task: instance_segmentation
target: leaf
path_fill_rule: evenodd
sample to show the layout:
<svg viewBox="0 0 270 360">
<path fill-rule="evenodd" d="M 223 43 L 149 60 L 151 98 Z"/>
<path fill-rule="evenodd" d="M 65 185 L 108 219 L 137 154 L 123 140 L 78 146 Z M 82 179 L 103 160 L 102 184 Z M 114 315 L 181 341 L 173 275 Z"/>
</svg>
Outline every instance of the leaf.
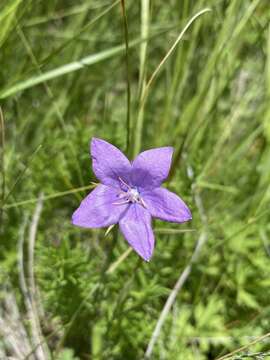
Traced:
<svg viewBox="0 0 270 360">
<path fill-rule="evenodd" d="M 237 296 L 237 300 L 238 304 L 243 305 L 241 304 L 245 305 L 250 308 L 257 309 L 260 307 L 256 300 L 254 296 L 242 289 L 241 288 L 238 292 Z"/>
</svg>

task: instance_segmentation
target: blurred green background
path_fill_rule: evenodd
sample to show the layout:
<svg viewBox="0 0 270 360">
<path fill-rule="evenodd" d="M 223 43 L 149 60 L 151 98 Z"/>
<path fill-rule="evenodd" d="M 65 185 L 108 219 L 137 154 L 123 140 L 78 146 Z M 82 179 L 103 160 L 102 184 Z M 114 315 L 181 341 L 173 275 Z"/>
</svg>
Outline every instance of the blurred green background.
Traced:
<svg viewBox="0 0 270 360">
<path fill-rule="evenodd" d="M 270 262 L 269 186 L 270 180 L 270 5 L 268 0 L 157 0 L 125 1 L 128 38 L 124 30 L 123 8 L 120 1 L 74 0 L 4 0 L 0 4 L 0 99 L 3 116 L 1 124 L 1 160 L 0 327 L 0 359 L 51 359 L 64 360 L 87 359 L 143 359 L 147 351 L 147 358 L 177 360 L 202 359 L 216 359 L 269 333 Z M 146 263 L 128 249 L 128 244 L 115 228 L 106 235 L 104 230 L 79 229 L 70 224 L 71 215 L 96 180 L 92 172 L 89 154 L 89 141 L 93 136 L 105 139 L 133 157 L 138 151 L 160 146 L 174 145 L 175 151 L 171 177 L 165 186 L 180 195 L 192 210 L 193 221 L 180 225 L 155 221 L 156 247 L 151 263 Z M 270 340 L 267 336 L 236 355 L 243 359 L 247 352 L 262 352 L 265 359 L 270 348 Z M 194 15 L 207 7 L 213 11 L 202 13 L 188 28 L 172 53 L 168 53 L 182 30 Z M 172 290 L 185 269 L 191 270 L 180 289 Z M 161 328 L 150 347 L 150 341 L 160 315 L 164 315 Z M 169 55 L 150 85 L 145 86 L 167 53 Z M 168 310 L 163 312 L 167 299 L 173 300 Z M 125 39 L 129 44 L 128 58 L 125 55 Z M 130 130 L 130 146 L 127 150 L 128 127 Z M 128 87 L 132 96 L 127 103 Z M 130 112 L 130 128 L 126 119 Z"/>
</svg>

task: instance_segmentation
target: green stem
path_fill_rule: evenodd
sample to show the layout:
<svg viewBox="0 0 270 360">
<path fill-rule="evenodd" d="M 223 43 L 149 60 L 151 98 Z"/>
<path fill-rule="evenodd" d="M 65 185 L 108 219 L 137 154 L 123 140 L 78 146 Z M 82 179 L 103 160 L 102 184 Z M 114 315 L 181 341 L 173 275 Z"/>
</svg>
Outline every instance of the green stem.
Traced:
<svg viewBox="0 0 270 360">
<path fill-rule="evenodd" d="M 181 32 L 171 47 L 152 74 L 146 85 L 143 89 L 142 95 L 140 101 L 140 106 L 136 129 L 135 133 L 134 156 L 140 151 L 142 134 L 143 124 L 144 116 L 143 118 L 145 104 L 147 100 L 149 94 L 149 90 L 153 82 L 156 78 L 160 72 L 161 68 L 163 68 L 166 62 L 173 52 L 180 41 L 183 37 L 186 32 L 195 20 L 202 15 L 207 12 L 212 11 L 208 7 L 196 13 L 191 19 L 190 19 Z"/>
<path fill-rule="evenodd" d="M 5 135 L 4 118 L 3 113 L 1 107 L 0 108 L 0 117 L 1 135 L 1 164 L 2 182 L 2 195 L 1 193 L 2 198 L 2 202 L 0 212 L 0 223 L 2 223 L 3 209 L 3 207 L 5 199 L 5 168 L 4 157 L 5 139 Z"/>
<path fill-rule="evenodd" d="M 127 154 L 129 154 L 130 148 L 130 130 L 131 126 L 130 119 L 130 112 L 131 94 L 130 77 L 129 56 L 129 44 L 128 25 L 125 4 L 125 0 L 121 0 L 121 4 L 123 21 L 124 32 L 125 44 L 125 53 L 126 75 L 127 95 L 126 102 L 127 100 L 126 128 L 126 150 Z"/>
</svg>

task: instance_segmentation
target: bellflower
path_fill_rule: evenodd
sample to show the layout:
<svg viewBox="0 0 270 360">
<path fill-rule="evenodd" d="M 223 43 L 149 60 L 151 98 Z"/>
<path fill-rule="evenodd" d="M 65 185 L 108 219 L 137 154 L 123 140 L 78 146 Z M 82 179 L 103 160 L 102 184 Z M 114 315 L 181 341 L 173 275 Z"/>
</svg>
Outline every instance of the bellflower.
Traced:
<svg viewBox="0 0 270 360">
<path fill-rule="evenodd" d="M 171 222 L 182 223 L 191 219 L 191 212 L 185 203 L 175 194 L 160 186 L 167 177 L 170 169 L 173 151 L 173 147 L 164 147 L 148 150 L 140 153 L 131 163 L 119 149 L 102 139 L 93 138 L 90 147 L 93 170 L 96 176 L 101 182 L 81 203 L 79 207 L 73 214 L 72 223 L 77 226 L 88 228 L 96 228 L 107 227 L 119 222 L 120 230 L 129 244 L 144 260 L 149 261 L 152 255 L 155 241 L 151 223 L 151 217 Z"/>
</svg>

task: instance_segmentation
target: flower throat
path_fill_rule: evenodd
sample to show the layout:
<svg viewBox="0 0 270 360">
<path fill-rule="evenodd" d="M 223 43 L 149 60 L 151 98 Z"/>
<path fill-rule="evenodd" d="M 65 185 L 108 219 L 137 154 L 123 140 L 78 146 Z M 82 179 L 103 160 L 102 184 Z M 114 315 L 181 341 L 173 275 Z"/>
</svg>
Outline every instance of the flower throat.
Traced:
<svg viewBox="0 0 270 360">
<path fill-rule="evenodd" d="M 119 177 L 120 184 L 120 188 L 122 184 L 122 189 L 119 194 L 118 196 L 122 201 L 113 204 L 118 205 L 130 203 L 137 203 L 141 205 L 146 208 L 146 207 L 145 203 L 140 195 L 139 191 L 138 191 L 137 187 L 132 187 L 125 182 L 121 177 Z M 124 190 L 123 188 L 124 186 Z"/>
</svg>

